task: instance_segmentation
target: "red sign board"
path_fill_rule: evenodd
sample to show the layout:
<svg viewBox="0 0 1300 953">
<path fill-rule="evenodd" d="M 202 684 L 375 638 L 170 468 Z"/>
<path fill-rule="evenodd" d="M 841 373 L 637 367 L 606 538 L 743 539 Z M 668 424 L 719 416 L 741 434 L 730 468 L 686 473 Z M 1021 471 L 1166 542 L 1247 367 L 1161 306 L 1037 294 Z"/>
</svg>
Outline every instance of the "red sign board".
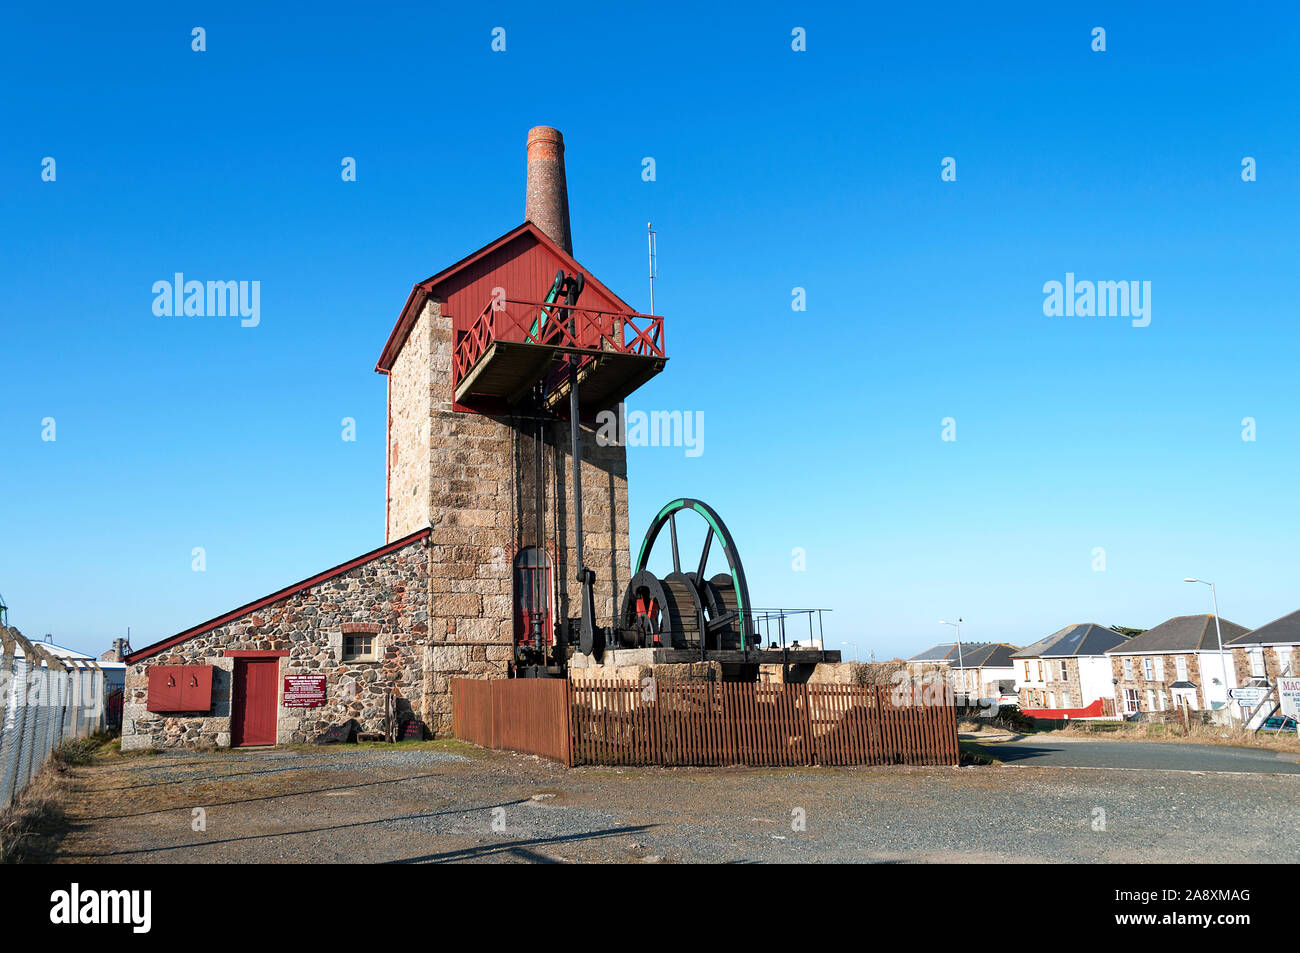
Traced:
<svg viewBox="0 0 1300 953">
<path fill-rule="evenodd" d="M 324 706 L 326 698 L 326 675 L 286 675 L 284 678 L 282 707 L 304 707 L 311 708 Z"/>
</svg>

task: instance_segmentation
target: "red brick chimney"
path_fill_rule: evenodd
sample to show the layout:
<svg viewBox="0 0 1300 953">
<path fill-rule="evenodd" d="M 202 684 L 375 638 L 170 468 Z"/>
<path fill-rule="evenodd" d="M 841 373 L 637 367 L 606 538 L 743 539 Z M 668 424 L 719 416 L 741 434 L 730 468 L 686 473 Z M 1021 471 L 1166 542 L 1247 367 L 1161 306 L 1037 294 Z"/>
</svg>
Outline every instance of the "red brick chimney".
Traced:
<svg viewBox="0 0 1300 953">
<path fill-rule="evenodd" d="M 526 218 L 571 255 L 572 250 L 562 134 L 554 128 L 539 125 L 529 131 L 527 142 Z"/>
</svg>

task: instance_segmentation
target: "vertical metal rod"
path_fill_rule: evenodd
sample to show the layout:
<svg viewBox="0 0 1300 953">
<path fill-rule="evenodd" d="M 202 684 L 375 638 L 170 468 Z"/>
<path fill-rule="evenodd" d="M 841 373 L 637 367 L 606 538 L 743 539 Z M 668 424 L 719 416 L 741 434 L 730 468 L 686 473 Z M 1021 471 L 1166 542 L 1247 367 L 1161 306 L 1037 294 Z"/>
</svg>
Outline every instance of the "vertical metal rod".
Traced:
<svg viewBox="0 0 1300 953">
<path fill-rule="evenodd" d="M 576 577 L 580 584 L 581 613 L 580 626 L 580 643 L 585 649 L 594 649 L 595 641 L 594 595 L 593 590 L 594 575 L 585 567 L 581 470 L 582 458 L 578 371 L 579 357 L 574 354 L 569 357 L 570 389 L 569 400 L 574 494 L 575 542 L 577 550 L 578 571 Z M 565 309 L 563 314 L 575 342 L 578 340 L 576 310 Z M 566 297 L 566 303 L 573 304 L 580 292 L 582 279 L 580 274 Z"/>
<path fill-rule="evenodd" d="M 652 223 L 647 223 L 648 237 L 649 271 L 650 297 L 649 314 L 654 315 L 654 281 L 657 276 L 657 260 L 655 236 Z"/>
<path fill-rule="evenodd" d="M 534 461 L 535 469 L 535 547 L 536 567 L 531 570 L 533 585 L 534 649 L 545 654 L 546 634 L 544 630 L 547 615 L 542 609 L 544 604 L 542 588 L 544 581 L 543 563 L 544 543 L 544 507 L 545 493 L 543 468 L 544 458 L 542 443 L 544 437 L 545 425 L 539 412 L 536 424 Z"/>
<path fill-rule="evenodd" d="M 578 385 L 577 380 L 577 355 L 571 355 L 570 360 L 571 383 L 570 388 L 570 417 L 574 496 L 575 518 L 575 531 L 577 551 L 578 578 L 585 582 L 585 568 L 583 544 L 580 426 Z"/>
<path fill-rule="evenodd" d="M 678 545 L 678 539 L 675 521 L 675 513 L 670 513 L 669 520 L 674 571 L 680 573 L 681 569 Z"/>
</svg>

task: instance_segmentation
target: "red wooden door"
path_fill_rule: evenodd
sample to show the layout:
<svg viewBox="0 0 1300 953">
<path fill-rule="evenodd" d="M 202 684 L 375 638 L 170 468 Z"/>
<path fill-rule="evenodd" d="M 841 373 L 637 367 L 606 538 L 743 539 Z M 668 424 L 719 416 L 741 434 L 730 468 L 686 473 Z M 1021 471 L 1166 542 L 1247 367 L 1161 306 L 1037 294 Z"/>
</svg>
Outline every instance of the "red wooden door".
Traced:
<svg viewBox="0 0 1300 953">
<path fill-rule="evenodd" d="M 278 697 L 278 658 L 263 659 L 236 659 L 233 677 L 231 737 L 233 746 L 274 745 L 276 741 L 276 717 Z"/>
</svg>

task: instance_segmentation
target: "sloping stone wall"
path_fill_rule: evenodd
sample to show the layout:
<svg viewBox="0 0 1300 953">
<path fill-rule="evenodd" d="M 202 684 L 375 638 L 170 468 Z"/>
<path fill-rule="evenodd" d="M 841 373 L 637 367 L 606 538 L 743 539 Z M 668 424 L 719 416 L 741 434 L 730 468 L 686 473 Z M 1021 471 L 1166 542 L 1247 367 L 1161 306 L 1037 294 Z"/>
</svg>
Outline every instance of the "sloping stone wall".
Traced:
<svg viewBox="0 0 1300 953">
<path fill-rule="evenodd" d="M 355 717 L 366 731 L 383 730 L 385 689 L 396 689 L 414 712 L 428 722 L 424 654 L 428 636 L 428 550 L 422 539 L 201 634 L 127 667 L 122 736 L 123 750 L 199 745 L 230 746 L 232 685 L 235 660 L 228 652 L 288 652 L 279 659 L 279 686 L 284 675 L 325 674 L 328 703 L 318 708 L 284 708 L 277 697 L 277 743 L 303 743 L 332 726 Z M 209 712 L 159 713 L 147 711 L 148 668 L 153 665 L 212 665 L 214 669 L 212 707 Z M 344 630 L 375 634 L 374 661 L 343 661 Z"/>
</svg>

